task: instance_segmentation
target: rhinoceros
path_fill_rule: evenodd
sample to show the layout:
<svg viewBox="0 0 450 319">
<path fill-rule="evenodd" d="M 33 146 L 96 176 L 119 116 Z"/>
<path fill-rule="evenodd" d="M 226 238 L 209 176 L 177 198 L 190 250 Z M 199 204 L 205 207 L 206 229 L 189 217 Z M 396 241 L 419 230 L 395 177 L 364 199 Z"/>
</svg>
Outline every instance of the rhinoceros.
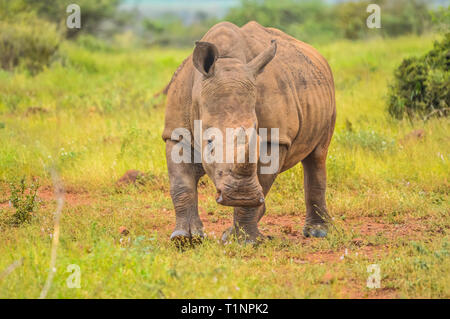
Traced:
<svg viewBox="0 0 450 319">
<path fill-rule="evenodd" d="M 222 234 L 222 240 L 227 241 L 233 236 L 253 244 L 269 237 L 259 232 L 258 223 L 266 212 L 265 198 L 278 175 L 301 162 L 304 170 L 304 183 L 306 211 L 306 219 L 302 234 L 307 237 L 326 237 L 330 224 L 325 201 L 327 152 L 334 130 L 336 115 L 334 83 L 332 72 L 326 60 L 313 47 L 274 28 L 264 27 L 253 21 L 240 27 L 228 22 L 221 22 L 212 27 L 201 40 L 196 42 L 194 51 L 179 67 L 164 91 L 167 95 L 166 103 L 165 126 L 162 137 L 166 145 L 166 155 L 170 184 L 170 192 L 176 215 L 176 225 L 170 239 L 177 241 L 200 241 L 204 236 L 203 225 L 198 213 L 198 198 L 197 185 L 200 178 L 206 173 L 217 189 L 216 201 L 222 205 L 234 207 L 233 224 Z M 181 137 L 173 133 L 177 128 L 193 134 L 197 122 L 203 130 L 214 127 L 224 131 L 228 128 L 256 128 L 279 129 L 276 140 L 268 133 L 263 142 L 258 136 L 259 144 L 267 142 L 269 154 L 276 146 L 278 153 L 278 168 L 271 173 L 260 173 L 265 164 L 260 161 L 250 162 L 247 152 L 244 161 L 221 162 L 205 161 L 202 150 L 210 148 L 215 140 L 207 139 L 183 141 L 193 152 L 187 158 L 192 159 L 200 151 L 200 161 L 178 161 L 173 158 L 174 148 L 181 142 Z M 246 139 L 244 151 L 249 152 L 248 141 Z"/>
</svg>

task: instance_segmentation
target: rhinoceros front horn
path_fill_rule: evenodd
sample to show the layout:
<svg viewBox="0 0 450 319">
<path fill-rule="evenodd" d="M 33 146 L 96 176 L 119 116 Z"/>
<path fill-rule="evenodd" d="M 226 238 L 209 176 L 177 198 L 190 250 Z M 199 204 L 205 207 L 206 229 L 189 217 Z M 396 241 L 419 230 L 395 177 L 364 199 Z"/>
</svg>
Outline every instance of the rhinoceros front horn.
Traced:
<svg viewBox="0 0 450 319">
<path fill-rule="evenodd" d="M 271 40 L 271 45 L 267 48 L 247 64 L 250 70 L 253 72 L 254 76 L 256 76 L 263 71 L 264 67 L 274 58 L 277 50 L 277 45 L 276 40 Z"/>
</svg>

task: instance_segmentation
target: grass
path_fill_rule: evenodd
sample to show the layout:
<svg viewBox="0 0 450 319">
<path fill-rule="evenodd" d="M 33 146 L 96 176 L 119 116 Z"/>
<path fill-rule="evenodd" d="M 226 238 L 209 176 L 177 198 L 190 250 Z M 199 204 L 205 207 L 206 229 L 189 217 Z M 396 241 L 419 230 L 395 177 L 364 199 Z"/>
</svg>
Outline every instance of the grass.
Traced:
<svg viewBox="0 0 450 319">
<path fill-rule="evenodd" d="M 24 263 L 6 277 L 0 276 L 0 298 L 38 298 L 49 271 L 55 201 L 52 197 L 49 168 L 56 167 L 68 191 L 60 225 L 61 229 L 55 278 L 48 294 L 50 298 L 319 298 L 385 297 L 406 298 L 449 298 L 450 273 L 449 202 L 449 120 L 445 118 L 414 122 L 391 120 L 386 113 L 387 86 L 395 68 L 405 56 L 421 55 L 431 48 L 436 35 L 355 42 L 341 41 L 318 47 L 332 67 L 335 76 L 338 116 L 335 135 L 329 151 L 327 201 L 336 225 L 327 239 L 318 240 L 301 238 L 301 230 L 305 213 L 301 164 L 282 174 L 277 180 L 268 197 L 268 212 L 260 224 L 264 233 L 275 235 L 275 239 L 256 248 L 234 244 L 224 246 L 218 243 L 221 233 L 231 222 L 231 209 L 215 205 L 212 183 L 206 177 L 200 191 L 200 211 L 209 238 L 201 246 L 180 253 L 168 240 L 174 221 L 173 207 L 169 195 L 162 133 L 165 105 L 152 96 L 163 88 L 189 51 L 164 49 L 136 50 L 90 51 L 65 42 L 59 56 L 49 68 L 33 77 L 23 72 L 11 73 L 0 71 L 0 252 L 0 272 L 22 257 Z M 32 221 L 19 227 L 12 226 L 6 222 L 15 211 L 8 205 L 10 182 L 22 176 L 39 178 L 41 204 Z M 138 187 L 116 188 L 115 183 L 128 168 L 150 173 L 150 183 Z M 369 264 L 379 264 L 381 272 L 381 289 L 367 289 L 366 284 Z M 68 289 L 66 282 L 70 274 L 66 269 L 72 263 L 81 268 L 81 289 Z M 403 137 L 415 129 L 424 129 L 424 139 L 406 141 Z M 119 227 L 125 227 L 130 234 L 121 234 Z"/>
</svg>

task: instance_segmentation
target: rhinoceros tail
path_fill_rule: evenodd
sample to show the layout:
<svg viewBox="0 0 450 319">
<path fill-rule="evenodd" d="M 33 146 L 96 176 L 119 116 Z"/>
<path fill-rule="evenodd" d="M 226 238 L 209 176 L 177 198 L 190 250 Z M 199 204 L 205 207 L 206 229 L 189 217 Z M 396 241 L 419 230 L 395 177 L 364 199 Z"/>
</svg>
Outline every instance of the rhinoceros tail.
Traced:
<svg viewBox="0 0 450 319">
<path fill-rule="evenodd" d="M 183 61 L 174 73 L 170 81 L 165 87 L 165 88 L 154 95 L 153 97 L 156 98 L 163 94 L 166 96 L 172 84 L 176 78 L 179 73 L 185 65 L 189 58 L 189 57 Z"/>
</svg>

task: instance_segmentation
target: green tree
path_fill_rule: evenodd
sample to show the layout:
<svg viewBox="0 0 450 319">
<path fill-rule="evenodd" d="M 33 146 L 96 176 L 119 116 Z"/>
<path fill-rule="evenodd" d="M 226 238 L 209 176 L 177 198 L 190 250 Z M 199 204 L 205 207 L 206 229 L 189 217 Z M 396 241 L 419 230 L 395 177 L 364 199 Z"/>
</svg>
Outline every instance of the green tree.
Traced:
<svg viewBox="0 0 450 319">
<path fill-rule="evenodd" d="M 8 0 L 0 0 L 0 16 L 7 18 L 12 19 L 17 15 L 26 12 L 35 12 L 39 17 L 54 23 L 58 25 L 61 30 L 64 30 L 69 38 L 81 33 L 94 33 L 98 31 L 102 22 L 115 16 L 117 7 L 122 0 L 99 0 L 95 1 L 89 0 L 78 0 L 74 2 L 73 0 L 16 0 L 12 1 Z M 67 29 L 66 24 L 66 19 L 68 15 L 66 11 L 67 6 L 73 3 L 79 4 L 81 11 L 81 29 Z"/>
</svg>

